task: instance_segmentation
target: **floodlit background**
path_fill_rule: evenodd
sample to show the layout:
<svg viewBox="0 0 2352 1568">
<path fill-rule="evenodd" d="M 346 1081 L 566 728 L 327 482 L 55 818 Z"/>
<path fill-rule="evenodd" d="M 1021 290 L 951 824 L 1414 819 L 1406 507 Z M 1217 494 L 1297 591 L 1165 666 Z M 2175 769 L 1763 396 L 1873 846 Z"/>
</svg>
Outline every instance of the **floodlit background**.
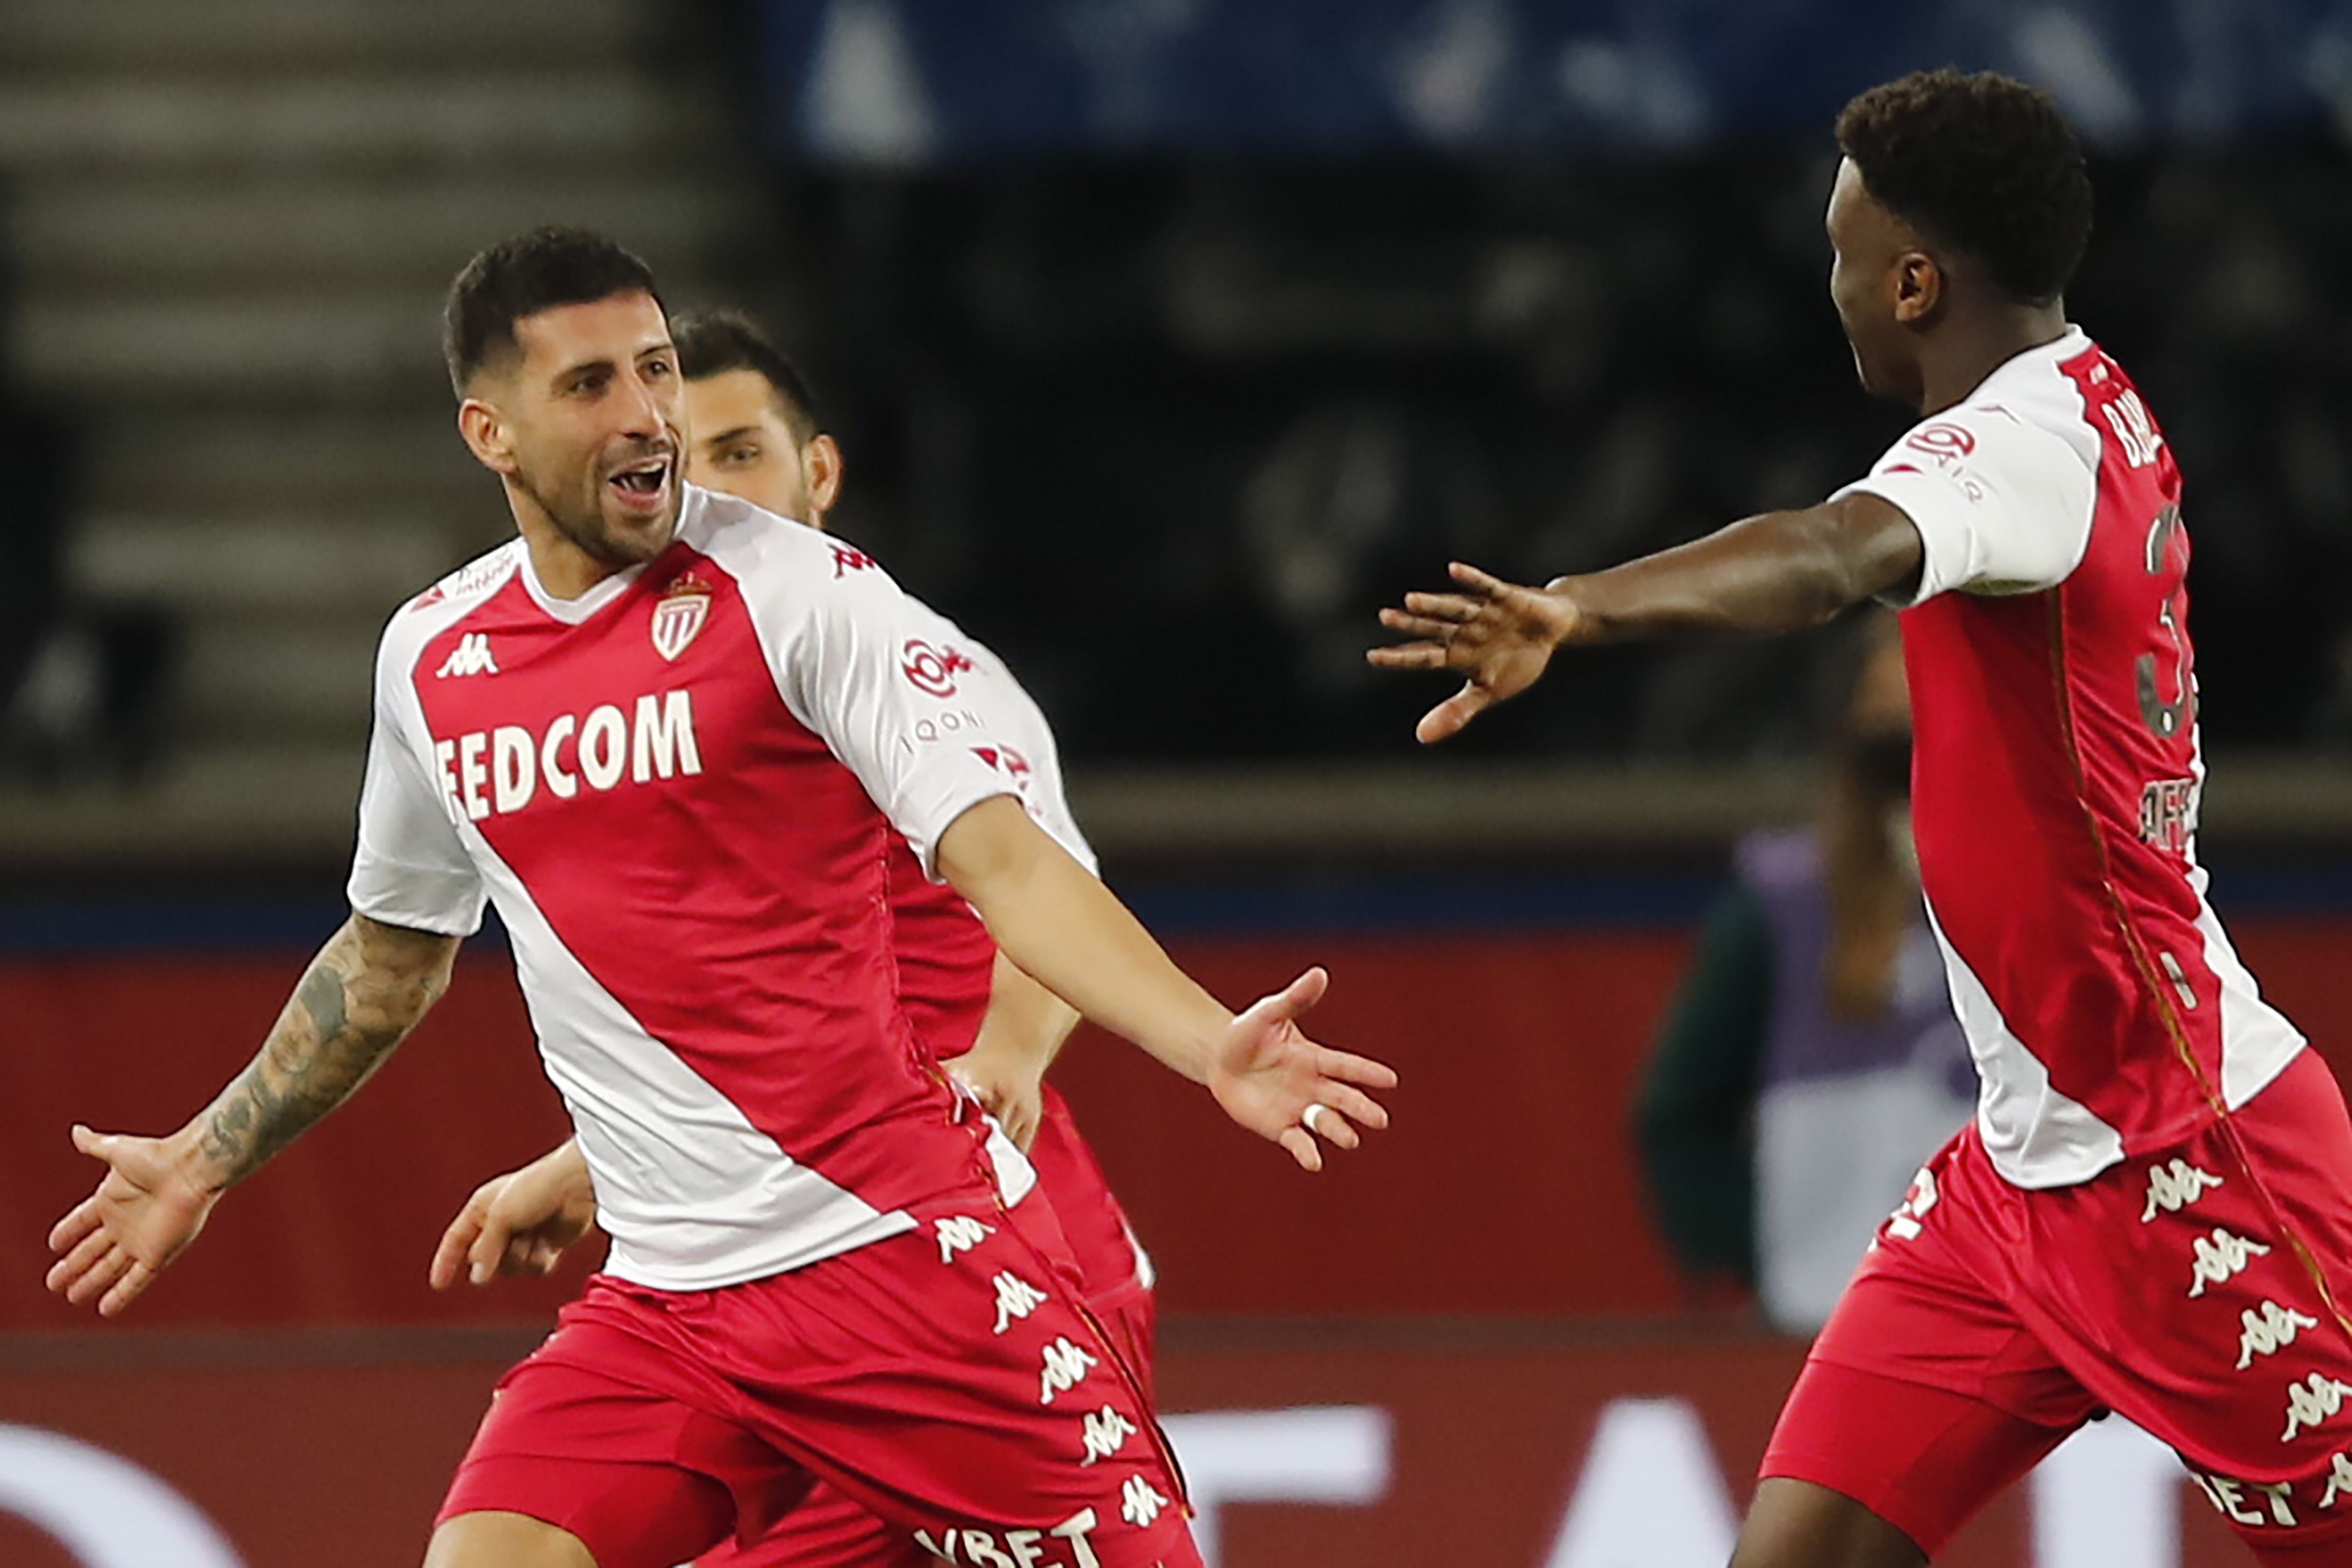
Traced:
<svg viewBox="0 0 2352 1568">
<path fill-rule="evenodd" d="M 1524 580 L 1596 566 L 1836 488 L 1906 423 L 1860 397 L 1824 290 L 1831 120 L 1850 93 L 1917 66 L 1999 67 L 2053 90 L 2094 149 L 2100 220 L 2071 309 L 2139 380 L 2186 473 L 2216 901 L 2264 986 L 2340 1065 L 2352 1065 L 2352 413 L 2343 261 L 2352 233 L 2352 5 L 2331 0 L 8 0 L 0 18 L 0 1562 L 36 1566 L 409 1564 L 489 1384 L 582 1278 L 445 1300 L 421 1282 L 440 1223 L 476 1182 L 562 1135 L 502 954 L 486 939 L 448 1001 L 361 1100 L 243 1191 L 127 1323 L 100 1331 L 40 1292 L 44 1229 L 88 1184 L 67 1124 L 163 1131 L 241 1064 L 339 907 L 378 626 L 397 602 L 511 531 L 497 489 L 457 443 L 436 349 L 440 292 L 476 247 L 546 220 L 605 227 L 653 263 L 674 306 L 747 305 L 806 366 L 849 466 L 836 527 L 1009 658 L 1058 725 L 1076 805 L 1115 884 L 1228 1000 L 1328 963 L 1324 1034 L 1401 1066 L 1394 1131 L 1310 1182 L 1119 1044 L 1082 1037 L 1063 1079 L 1161 1269 L 1164 1389 L 1226 1568 L 1481 1562 L 1509 1568 L 1705 1568 L 1717 1561 L 1802 1342 L 1769 1331 L 1732 1269 L 1689 1269 L 1661 1237 L 1633 1128 L 1647 1059 L 1742 835 L 1808 820 L 1859 636 L 1585 657 L 1441 755 L 1413 746 L 1411 721 L 1444 688 L 1367 670 L 1373 610 L 1464 556 Z M 1987 1516 L 1952 1563 L 2196 1568 L 2246 1561 L 2168 1459 L 2105 1427 Z M 125 1459 L 163 1477 L 190 1510 L 131 1535 L 106 1478 Z"/>
</svg>

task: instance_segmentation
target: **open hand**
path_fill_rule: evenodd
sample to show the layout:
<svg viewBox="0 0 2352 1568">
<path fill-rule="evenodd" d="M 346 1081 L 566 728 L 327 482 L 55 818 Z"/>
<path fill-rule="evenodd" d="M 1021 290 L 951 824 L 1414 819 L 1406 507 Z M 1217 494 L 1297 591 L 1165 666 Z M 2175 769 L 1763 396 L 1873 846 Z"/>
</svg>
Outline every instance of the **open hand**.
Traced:
<svg viewBox="0 0 2352 1568">
<path fill-rule="evenodd" d="M 594 1224 L 597 1209 L 588 1169 L 575 1142 L 569 1142 L 531 1163 L 488 1181 L 475 1190 L 444 1233 L 430 1266 L 428 1279 L 435 1289 L 446 1289 L 464 1273 L 475 1286 L 487 1285 L 500 1276 L 543 1276 L 553 1270 L 565 1250 L 581 1239 Z"/>
<path fill-rule="evenodd" d="M 1326 971 L 1313 967 L 1283 991 L 1261 999 L 1234 1020 L 1212 1059 L 1207 1083 L 1214 1098 L 1236 1122 L 1283 1146 L 1308 1172 L 1320 1171 L 1323 1158 L 1318 1138 L 1348 1150 L 1360 1145 L 1359 1128 L 1383 1129 L 1390 1123 L 1387 1111 L 1362 1089 L 1394 1088 L 1398 1075 L 1383 1063 L 1318 1045 L 1302 1032 L 1295 1020 L 1319 1000 L 1328 984 Z"/>
<path fill-rule="evenodd" d="M 1467 676 L 1461 690 L 1429 711 L 1415 728 L 1418 740 L 1430 744 L 1456 733 L 1486 707 L 1518 694 L 1541 677 L 1554 649 L 1578 630 L 1580 616 L 1574 603 L 1555 585 L 1539 590 L 1508 583 L 1459 561 L 1448 572 L 1464 591 L 1455 594 L 1408 593 L 1403 608 L 1384 608 L 1379 615 L 1383 626 L 1416 640 L 1370 649 L 1366 658 L 1376 667 L 1402 669 L 1454 669 Z"/>
<path fill-rule="evenodd" d="M 221 1191 L 201 1185 L 184 1173 L 168 1140 L 98 1133 L 79 1124 L 70 1131 L 75 1148 L 108 1164 L 96 1190 L 58 1221 L 48 1236 L 49 1246 L 59 1258 L 46 1275 L 47 1287 L 78 1306 L 96 1301 L 100 1316 L 112 1317 L 122 1312 L 200 1233 Z"/>
</svg>

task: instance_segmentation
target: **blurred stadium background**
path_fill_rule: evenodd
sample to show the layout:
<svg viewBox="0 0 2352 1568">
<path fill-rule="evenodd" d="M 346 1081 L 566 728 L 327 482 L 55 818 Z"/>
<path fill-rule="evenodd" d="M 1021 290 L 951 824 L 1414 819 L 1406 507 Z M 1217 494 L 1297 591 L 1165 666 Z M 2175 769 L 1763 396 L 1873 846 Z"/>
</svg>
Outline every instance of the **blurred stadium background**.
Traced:
<svg viewBox="0 0 2352 1568">
<path fill-rule="evenodd" d="M 1058 723 L 1078 807 L 1115 883 L 1229 999 L 1328 963 L 1325 1033 L 1401 1065 L 1395 1131 L 1318 1182 L 1303 1180 L 1122 1047 L 1081 1040 L 1063 1078 L 1161 1268 L 1167 1396 L 1226 1568 L 1481 1562 L 1503 1568 L 1696 1568 L 1717 1562 L 1801 1343 L 1766 1332 L 1734 1292 L 1681 1279 L 1646 1210 L 1628 1121 L 1634 1083 L 1735 837 L 1805 815 L 1849 637 L 1595 657 L 1441 756 L 1409 739 L 1430 689 L 1365 670 L 1372 609 L 1463 555 L 1521 578 L 1591 566 L 1835 487 L 1902 425 L 1859 398 L 1822 289 L 1830 118 L 1851 91 L 1920 65 L 2004 68 L 2052 89 L 2095 145 L 2101 219 L 2073 312 L 2135 370 L 2188 473 L 2217 901 L 2263 984 L 2340 1068 L 2352 1066 L 2352 441 L 2342 262 L 2352 229 L 2352 5 L 2325 0 L 12 0 L 0 9 L 0 1562 L 39 1568 L 410 1564 L 488 1385 L 580 1279 L 436 1299 L 422 1277 L 438 1227 L 472 1184 L 560 1135 L 504 958 L 484 941 L 453 994 L 368 1093 L 246 1190 L 128 1323 L 100 1331 L 40 1290 L 46 1226 L 87 1187 L 66 1126 L 170 1127 L 243 1059 L 338 910 L 377 626 L 396 602 L 509 530 L 496 491 L 455 440 L 436 344 L 440 290 L 477 246 L 542 220 L 604 226 L 648 257 L 677 306 L 746 303 L 805 362 L 851 465 L 838 527 L 1010 658 Z M 2195 1568 L 2245 1560 L 2169 1460 L 2100 1427 L 1979 1523 L 1952 1563 Z"/>
</svg>

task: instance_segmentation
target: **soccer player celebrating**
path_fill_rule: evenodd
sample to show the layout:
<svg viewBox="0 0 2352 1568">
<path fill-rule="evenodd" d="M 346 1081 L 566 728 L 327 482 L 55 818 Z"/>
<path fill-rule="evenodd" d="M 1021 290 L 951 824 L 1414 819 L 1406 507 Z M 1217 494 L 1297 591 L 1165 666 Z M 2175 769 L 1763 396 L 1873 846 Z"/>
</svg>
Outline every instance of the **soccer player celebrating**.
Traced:
<svg viewBox="0 0 2352 1568">
<path fill-rule="evenodd" d="M 1207 1088 L 1232 1116 L 1310 1168 L 1386 1116 L 1364 1090 L 1393 1083 L 1386 1068 L 1311 1042 L 1294 1022 L 1324 985 L 1318 970 L 1236 1018 L 1176 969 L 1130 914 L 1024 809 L 982 694 L 998 677 L 950 644 L 869 560 L 845 561 L 822 534 L 682 482 L 681 376 L 653 278 L 601 236 L 549 229 L 485 250 L 452 286 L 446 344 L 467 445 L 501 480 L 520 536 L 406 604 L 386 626 L 347 921 L 313 962 L 253 1061 L 188 1125 L 161 1140 L 74 1131 L 108 1173 L 53 1230 L 52 1289 L 117 1314 L 193 1239 L 221 1194 L 356 1089 L 446 987 L 457 947 L 496 900 L 549 1070 L 571 1109 L 612 1250 L 607 1266 L 543 1346 L 506 1377 L 444 1504 L 426 1568 L 668 1568 L 730 1537 L 755 1538 L 821 1479 L 934 1552 L 1070 1568 L 1197 1564 L 1172 1465 L 1134 1375 L 1076 1296 L 1074 1265 L 1024 1159 L 951 1089 L 911 1033 L 896 992 L 886 883 L 890 831 L 974 907 L 1011 959 L 1075 1006 Z"/>
<path fill-rule="evenodd" d="M 1648 637 L 1794 632 L 1875 596 L 1899 605 L 1916 718 L 1914 819 L 1922 881 L 1958 1016 L 1982 1078 L 1978 1118 L 1919 1173 L 1816 1342 L 1769 1446 L 1735 1568 L 1900 1568 L 1929 1559 L 1979 1506 L 2104 1409 L 2120 1412 L 2171 1445 L 2265 1563 L 2352 1562 L 2352 1328 L 2338 1307 L 2352 1285 L 2352 1128 L 2333 1077 L 2286 1020 L 2263 1003 L 2207 901 L 2193 837 L 2202 773 L 2183 583 L 2189 547 L 2173 453 L 2123 369 L 2066 321 L 2060 298 L 2087 241 L 2092 199 L 2079 148 L 2047 96 L 1995 75 L 1916 74 L 1860 95 L 1836 124 L 1843 159 L 1828 205 L 1832 294 L 1865 389 L 1916 407 L 1923 418 L 1864 479 L 1815 507 L 1748 518 L 1686 546 L 1536 590 L 1455 564 L 1456 592 L 1412 595 L 1381 620 L 1412 640 L 1370 654 L 1385 668 L 1461 671 L 1467 683 L 1421 721 L 1422 740 L 1439 741 L 1538 679 L 1557 648 Z"/>
<path fill-rule="evenodd" d="M 1150 1394 L 1153 1307 L 1150 1264 L 1061 1097 L 1040 1080 L 1077 1019 L 1071 1008 L 1003 958 L 977 916 L 955 891 L 925 877 L 902 837 L 891 834 L 887 879 L 899 995 L 919 1044 L 971 1085 L 1029 1155 L 1078 1267 L 1083 1299 Z M 671 322 L 685 386 L 688 479 L 821 529 L 840 491 L 845 468 L 837 443 L 819 427 L 805 378 L 745 317 L 721 311 Z M 472 1194 L 443 1238 L 431 1269 L 437 1289 L 469 1272 L 480 1283 L 503 1273 L 544 1273 L 594 1222 L 592 1175 L 574 1139 L 527 1167 L 490 1179 Z M 821 1484 L 771 1532 L 750 1548 L 723 1547 L 703 1561 L 712 1568 L 866 1568 L 907 1555 L 911 1542 L 838 1491 Z M 1015 760 L 1031 812 L 1084 865 L 1093 861 L 1065 800 L 1054 735 L 1034 703 L 1008 676 L 992 683 L 1003 734 L 1022 748 Z M 934 641 L 961 647 L 977 662 L 995 667 L 992 655 L 943 621 Z"/>
</svg>

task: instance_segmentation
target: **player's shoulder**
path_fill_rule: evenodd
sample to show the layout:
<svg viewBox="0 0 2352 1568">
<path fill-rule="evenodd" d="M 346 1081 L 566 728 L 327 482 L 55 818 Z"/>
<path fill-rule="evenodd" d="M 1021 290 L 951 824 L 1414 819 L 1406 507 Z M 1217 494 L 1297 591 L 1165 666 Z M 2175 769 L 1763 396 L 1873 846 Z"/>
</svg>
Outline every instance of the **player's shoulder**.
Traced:
<svg viewBox="0 0 2352 1568">
<path fill-rule="evenodd" d="M 854 542 L 724 492 L 689 487 L 677 537 L 732 577 L 746 594 L 770 610 L 814 610 L 831 601 L 877 598 L 898 601 L 905 597 L 877 559 Z"/>
<path fill-rule="evenodd" d="M 2096 474 L 2102 446 L 2084 389 L 2090 378 L 2110 373 L 2112 363 L 2081 329 L 2071 327 L 2060 338 L 2017 354 L 1998 367 L 1956 406 L 1924 418 L 1906 434 L 1899 447 L 1939 462 L 1999 460 L 2010 464 L 2049 465 Z"/>
<path fill-rule="evenodd" d="M 526 544 L 518 536 L 470 561 L 402 604 L 387 620 L 379 642 L 379 674 L 412 665 L 427 643 L 497 596 L 520 569 Z"/>
</svg>

